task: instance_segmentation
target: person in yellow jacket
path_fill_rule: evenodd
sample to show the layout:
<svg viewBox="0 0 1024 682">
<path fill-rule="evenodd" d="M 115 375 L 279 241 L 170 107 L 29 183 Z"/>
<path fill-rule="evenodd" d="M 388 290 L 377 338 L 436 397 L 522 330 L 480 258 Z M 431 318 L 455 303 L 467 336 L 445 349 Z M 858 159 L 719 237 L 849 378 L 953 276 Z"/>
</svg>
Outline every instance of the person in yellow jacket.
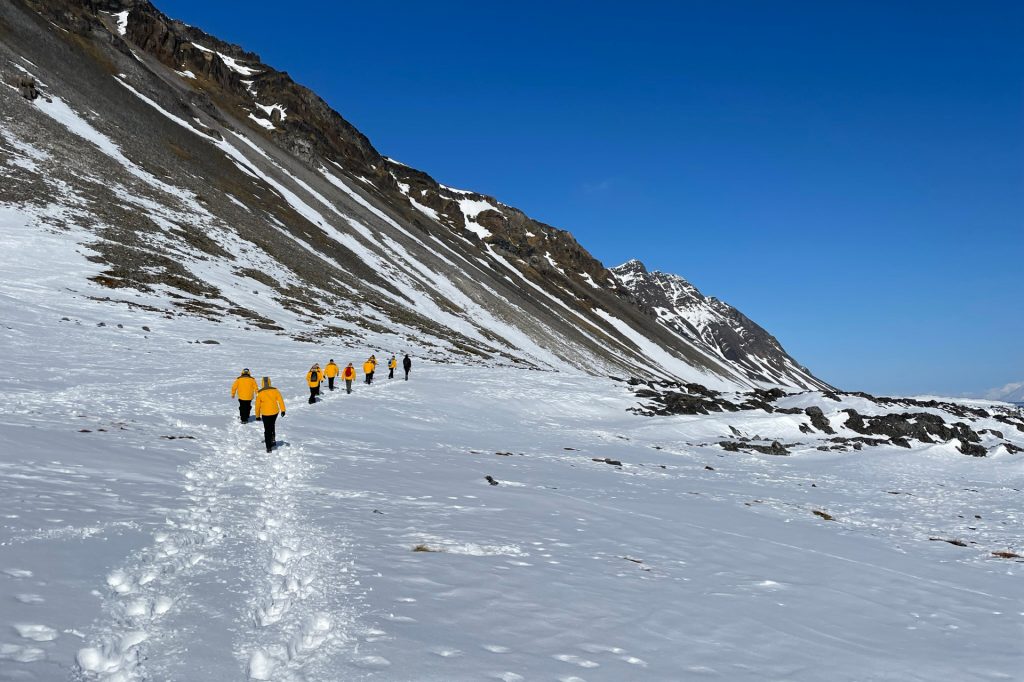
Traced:
<svg viewBox="0 0 1024 682">
<path fill-rule="evenodd" d="M 374 369 L 375 371 L 375 360 L 372 356 L 364 362 L 363 367 L 365 379 L 365 384 L 372 384 Z"/>
<path fill-rule="evenodd" d="M 239 403 L 239 415 L 241 423 L 248 423 L 251 411 L 252 401 L 258 390 L 258 386 L 256 380 L 252 377 L 248 368 L 244 368 L 239 377 L 235 379 L 232 385 L 230 394 L 233 399 L 237 396 Z"/>
<path fill-rule="evenodd" d="M 356 371 L 352 363 L 350 362 L 343 371 L 342 377 L 345 382 L 347 394 L 351 394 L 352 390 L 352 384 L 356 377 Z"/>
<path fill-rule="evenodd" d="M 271 385 L 270 377 L 262 377 L 262 386 L 256 395 L 256 402 L 255 409 L 256 417 L 262 420 L 264 427 L 264 434 L 267 453 L 271 452 L 276 442 L 276 421 L 279 413 L 282 418 L 286 415 L 286 408 L 280 391 Z"/>
<path fill-rule="evenodd" d="M 324 369 L 324 375 L 328 381 L 328 386 L 330 391 L 335 390 L 334 383 L 335 378 L 339 375 L 339 367 L 332 358 Z"/>
<path fill-rule="evenodd" d="M 323 373 L 318 364 L 314 364 L 306 375 L 306 380 L 310 390 L 309 404 L 314 404 L 320 392 L 320 385 L 323 379 Z"/>
<path fill-rule="evenodd" d="M 388 367 L 389 371 L 388 378 L 393 380 L 394 376 L 394 372 L 397 367 L 397 360 L 395 356 L 396 355 L 392 355 L 388 362 Z"/>
</svg>

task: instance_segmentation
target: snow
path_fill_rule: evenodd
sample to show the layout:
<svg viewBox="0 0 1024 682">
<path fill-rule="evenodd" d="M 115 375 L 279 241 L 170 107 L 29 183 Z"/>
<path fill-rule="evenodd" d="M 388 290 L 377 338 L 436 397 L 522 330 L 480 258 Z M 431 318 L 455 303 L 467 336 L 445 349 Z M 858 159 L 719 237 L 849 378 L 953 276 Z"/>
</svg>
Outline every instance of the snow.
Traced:
<svg viewBox="0 0 1024 682">
<path fill-rule="evenodd" d="M 195 74 L 190 70 L 178 71 L 174 71 L 183 78 L 194 79 L 196 78 Z"/>
<path fill-rule="evenodd" d="M 439 187 L 452 193 L 462 195 L 471 195 L 476 193 L 471 191 L 459 189 L 451 187 L 441 184 L 439 184 Z M 399 165 L 404 165 L 403 163 Z"/>
<path fill-rule="evenodd" d="M 627 411 L 639 403 L 621 383 L 571 372 L 522 371 L 487 363 L 428 362 L 415 334 L 358 303 L 324 302 L 324 317 L 369 318 L 390 332 L 337 336 L 314 343 L 194 318 L 172 317 L 101 300 L 114 294 L 87 281 L 105 267 L 90 260 L 95 233 L 77 227 L 73 202 L 39 208 L 0 206 L 0 329 L 5 361 L 0 387 L 7 399 L 0 430 L 0 673 L 3 679 L 165 680 L 220 679 L 307 680 L 673 680 L 704 676 L 730 680 L 1014 679 L 1020 668 L 1020 562 L 993 558 L 993 550 L 1021 551 L 1018 506 L 1024 459 L 1005 448 L 984 460 L 964 457 L 949 443 L 822 453 L 818 436 L 801 433 L 804 415 L 755 412 L 648 418 Z M 264 181 L 310 223 L 391 279 L 409 298 L 403 304 L 484 346 L 558 370 L 577 348 L 544 349 L 506 317 L 523 314 L 514 304 L 490 314 L 473 300 L 487 285 L 459 278 L 469 260 L 446 245 L 421 263 L 404 229 L 325 168 L 312 177 L 236 133 L 215 145 L 245 172 Z M 267 311 L 273 290 L 232 273 L 256 263 L 272 279 L 319 293 L 212 218 L 162 205 L 133 183 L 113 189 L 117 202 L 136 207 L 165 228 L 193 218 L 231 259 L 202 259 L 186 244 L 155 233 L 155 246 L 246 309 Z M 352 360 L 406 350 L 416 359 L 411 382 L 385 380 L 307 404 L 301 375 L 312 361 Z M 289 404 L 274 455 L 261 451 L 257 424 L 239 425 L 226 389 L 241 365 L 275 378 Z M 485 244 L 483 268 L 511 271 L 507 279 L 627 358 L 658 360 L 623 319 L 597 312 L 630 342 L 615 339 Z M 139 168 L 84 115 L 58 105 L 48 114 L 153 187 L 188 197 Z M 836 402 L 808 393 L 784 397 L 778 407 L 820 405 L 842 436 L 847 406 L 866 414 L 905 411 L 851 395 Z M 38 171 L 54 161 L 47 152 L 16 137 L 1 123 L 2 163 Z M 724 452 L 717 443 L 730 437 L 786 441 L 791 458 Z M 296 234 L 281 230 L 323 263 L 325 278 L 339 268 Z M 118 79 L 122 86 L 178 124 L 200 132 Z M 1024 445 L 1021 435 L 993 419 L 976 421 Z M 297 319 L 272 308 L 275 321 L 296 330 Z M 45 219 L 60 212 L 71 223 L 64 232 Z M 344 211 L 354 201 L 370 211 L 357 220 Z M 959 548 L 931 537 L 962 540 Z"/>
<path fill-rule="evenodd" d="M 228 68 L 243 76 L 249 77 L 262 72 L 260 70 L 245 66 L 240 63 L 236 59 L 222 53 L 203 46 L 193 42 L 193 46 L 204 52 L 216 54 Z"/>
<path fill-rule="evenodd" d="M 194 211 L 202 213 L 206 211 L 196 202 L 194 195 L 164 182 L 160 180 L 128 159 L 113 141 L 95 128 L 69 106 L 59 97 L 51 94 L 50 101 L 40 98 L 35 101 L 35 106 L 48 116 L 64 126 L 71 132 L 96 146 L 105 154 L 126 168 L 131 174 L 151 187 L 177 199 Z M 128 85 L 115 77 L 121 84 L 130 89 Z M 136 91 L 135 94 L 145 100 L 147 99 Z M 178 121 L 191 129 L 189 125 L 178 119 Z M 166 115 L 174 117 L 166 112 L 162 112 Z M 154 106 L 154 102 L 148 101 Z"/>
<path fill-rule="evenodd" d="M 248 118 L 255 122 L 262 127 L 269 130 L 276 130 L 275 126 L 269 120 L 256 117 L 253 113 L 249 113 Z"/>
<path fill-rule="evenodd" d="M 127 32 L 129 14 L 130 10 L 124 10 L 124 11 L 112 14 L 116 19 L 118 32 L 121 36 L 125 36 Z"/>
<path fill-rule="evenodd" d="M 545 258 L 551 267 L 561 273 L 562 275 L 566 275 L 565 271 L 561 268 L 551 255 L 550 252 L 545 252 Z"/>
<path fill-rule="evenodd" d="M 141 93 L 125 81 L 120 77 L 115 76 L 113 79 L 141 100 L 178 125 L 196 134 L 201 133 L 185 120 L 169 112 L 152 99 Z M 198 119 L 195 120 L 199 123 Z"/>
<path fill-rule="evenodd" d="M 282 121 L 287 118 L 287 109 L 283 106 L 279 104 L 267 105 L 263 105 L 255 102 L 255 106 L 264 111 L 268 118 L 271 118 L 276 109 L 279 113 Z"/>
<path fill-rule="evenodd" d="M 409 197 L 410 203 L 418 210 L 435 221 L 439 220 L 439 214 L 433 209 L 420 203 L 411 197 Z"/>
<path fill-rule="evenodd" d="M 0 334 L 6 351 L 0 389 L 9 398 L 0 429 L 0 669 L 12 679 L 516 680 L 674 680 L 707 677 L 737 681 L 1015 679 L 1020 663 L 1019 562 L 992 558 L 991 550 L 1020 550 L 1020 509 L 1007 501 L 1024 476 L 1024 458 L 1009 455 L 977 459 L 957 454 L 944 444 L 821 454 L 812 435 L 799 434 L 801 416 L 758 412 L 647 418 L 626 411 L 637 402 L 622 384 L 594 376 L 433 363 L 418 358 L 417 348 L 390 348 L 383 339 L 345 348 L 336 340 L 315 344 L 190 318 L 167 319 L 88 298 L 98 291 L 84 279 L 101 268 L 63 234 L 23 225 L 24 213 L 0 208 Z M 301 375 L 311 362 L 411 350 L 415 363 L 410 381 L 380 379 L 352 394 L 326 393 L 321 404 L 308 405 Z M 241 366 L 272 377 L 284 392 L 288 415 L 277 423 L 280 446 L 271 456 L 260 449 L 259 425 L 239 423 L 227 388 Z M 805 442 L 790 457 L 725 453 L 715 444 L 730 429 Z M 42 248 L 48 255 L 43 269 L 30 257 Z M 824 509 L 837 519 L 827 523 L 812 513 Z M 927 538 L 963 539 L 965 548 Z M 782 399 L 821 400 L 811 393 Z M 621 468 L 592 459 L 619 459 Z"/>
<path fill-rule="evenodd" d="M 492 234 L 488 229 L 476 222 L 476 217 L 482 212 L 489 210 L 496 210 L 495 206 L 488 202 L 479 200 L 469 199 L 462 199 L 458 202 L 465 219 L 466 229 L 474 233 L 482 240 L 491 236 Z"/>
<path fill-rule="evenodd" d="M 31 144 L 18 139 L 8 130 L 0 125 L 0 137 L 5 145 L 11 148 L 13 152 L 6 155 L 4 161 L 10 164 L 32 172 L 38 172 L 40 163 L 48 161 L 51 157 L 48 153 Z"/>
<path fill-rule="evenodd" d="M 654 370 L 660 367 L 676 376 L 685 380 L 700 383 L 710 388 L 721 390 L 735 389 L 737 385 L 719 377 L 703 372 L 677 357 L 672 355 L 660 346 L 656 344 L 622 320 L 602 309 L 594 307 L 594 312 L 639 348 L 642 354 L 651 360 L 655 364 L 648 369 Z"/>
</svg>

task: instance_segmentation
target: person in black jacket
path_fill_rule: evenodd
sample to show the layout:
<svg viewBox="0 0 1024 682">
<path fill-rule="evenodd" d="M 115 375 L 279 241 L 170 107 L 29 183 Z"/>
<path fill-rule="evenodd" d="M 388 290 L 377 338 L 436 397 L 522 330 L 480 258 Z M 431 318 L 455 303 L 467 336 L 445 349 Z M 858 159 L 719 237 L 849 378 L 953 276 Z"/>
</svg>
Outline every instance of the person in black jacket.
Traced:
<svg viewBox="0 0 1024 682">
<path fill-rule="evenodd" d="M 405 375 L 405 379 L 407 382 L 409 375 L 411 369 L 412 363 L 411 359 L 407 353 L 403 360 L 403 366 Z"/>
</svg>

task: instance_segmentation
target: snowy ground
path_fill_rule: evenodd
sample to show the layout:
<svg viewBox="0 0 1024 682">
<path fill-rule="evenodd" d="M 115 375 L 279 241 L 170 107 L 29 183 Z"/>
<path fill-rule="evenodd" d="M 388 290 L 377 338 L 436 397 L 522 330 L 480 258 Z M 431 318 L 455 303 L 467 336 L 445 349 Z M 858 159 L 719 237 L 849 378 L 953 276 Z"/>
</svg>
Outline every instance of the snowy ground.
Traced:
<svg viewBox="0 0 1024 682">
<path fill-rule="evenodd" d="M 85 260 L 68 252 L 43 273 L 28 254 L 9 249 L 0 254 L 0 338 L 3 348 L 0 478 L 0 679 L 5 680 L 653 680 L 1013 680 L 1024 671 L 1024 594 L 1018 561 L 994 558 L 991 551 L 1020 550 L 1022 456 L 965 457 L 946 445 L 825 454 L 809 446 L 789 457 L 727 453 L 709 443 L 733 427 L 767 436 L 796 429 L 786 416 L 739 413 L 715 417 L 642 417 L 625 411 L 637 402 L 621 383 L 575 375 L 417 363 L 410 382 L 384 379 L 308 406 L 301 376 L 312 362 L 353 361 L 402 349 L 321 347 L 223 325 L 164 317 L 86 298 L 62 289 Z M 283 386 L 289 414 L 279 424 L 280 449 L 263 453 L 258 424 L 240 425 L 227 388 L 243 365 Z M 621 460 L 621 468 L 592 458 Z"/>
</svg>

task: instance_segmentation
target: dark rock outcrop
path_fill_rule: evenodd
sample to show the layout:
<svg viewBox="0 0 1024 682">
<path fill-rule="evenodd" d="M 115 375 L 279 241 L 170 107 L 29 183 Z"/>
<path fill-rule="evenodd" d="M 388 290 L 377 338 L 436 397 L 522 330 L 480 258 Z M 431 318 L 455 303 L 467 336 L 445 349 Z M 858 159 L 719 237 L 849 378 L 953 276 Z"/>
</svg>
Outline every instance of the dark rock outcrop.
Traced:
<svg viewBox="0 0 1024 682">
<path fill-rule="evenodd" d="M 819 406 L 809 406 L 803 412 L 810 418 L 812 427 L 827 434 L 834 434 L 835 432 L 831 426 L 829 420 L 825 417 L 823 412 Z"/>
</svg>

